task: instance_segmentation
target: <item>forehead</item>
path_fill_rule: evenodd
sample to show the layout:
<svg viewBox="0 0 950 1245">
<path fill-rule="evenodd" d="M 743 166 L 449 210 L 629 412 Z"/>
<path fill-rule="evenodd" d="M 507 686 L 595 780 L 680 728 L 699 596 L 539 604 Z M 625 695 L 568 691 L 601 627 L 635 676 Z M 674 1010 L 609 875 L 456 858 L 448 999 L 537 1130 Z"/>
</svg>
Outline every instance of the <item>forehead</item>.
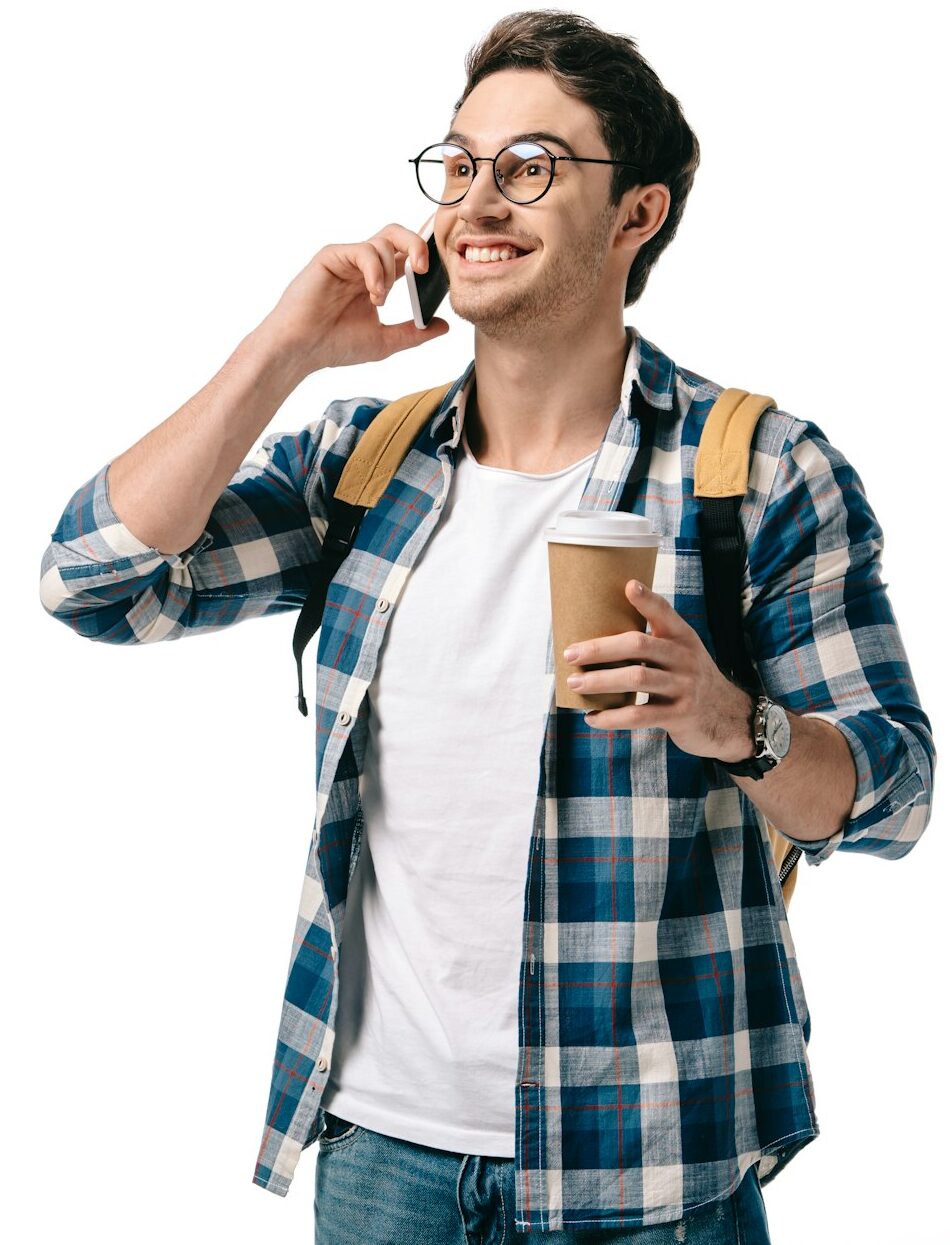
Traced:
<svg viewBox="0 0 950 1245">
<path fill-rule="evenodd" d="M 491 74 L 477 84 L 454 116 L 446 140 L 455 135 L 455 140 L 494 151 L 517 136 L 531 134 L 543 142 L 542 133 L 551 141 L 558 135 L 569 153 L 578 154 L 583 149 L 603 146 L 597 115 L 590 106 L 563 91 L 549 74 L 540 70 L 505 69 Z"/>
</svg>

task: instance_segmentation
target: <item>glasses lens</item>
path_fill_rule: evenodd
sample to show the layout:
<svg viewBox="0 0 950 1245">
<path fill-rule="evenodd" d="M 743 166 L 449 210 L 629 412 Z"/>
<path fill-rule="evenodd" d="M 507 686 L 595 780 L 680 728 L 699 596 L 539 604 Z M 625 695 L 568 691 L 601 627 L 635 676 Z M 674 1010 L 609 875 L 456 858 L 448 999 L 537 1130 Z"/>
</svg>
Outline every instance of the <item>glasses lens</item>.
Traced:
<svg viewBox="0 0 950 1245">
<path fill-rule="evenodd" d="M 475 165 L 465 150 L 453 144 L 438 144 L 427 148 L 422 154 L 417 164 L 419 181 L 424 193 L 435 202 L 449 204 L 460 201 L 468 190 L 475 173 Z M 499 154 L 496 167 L 500 189 L 510 199 L 516 202 L 529 202 L 539 197 L 548 189 L 553 173 L 551 158 L 543 148 L 533 143 L 519 143 L 506 148 Z"/>
<path fill-rule="evenodd" d="M 470 185 L 473 174 L 473 166 L 466 152 L 460 147 L 450 144 L 437 144 L 425 149 L 417 163 L 419 183 L 423 191 L 430 199 L 443 204 L 454 203 L 462 198 Z"/>
<path fill-rule="evenodd" d="M 529 202 L 535 200 L 547 190 L 553 174 L 553 162 L 547 152 L 537 144 L 525 142 L 512 145 L 501 152 L 496 163 L 497 175 L 501 188 L 508 198 L 516 202 Z"/>
</svg>

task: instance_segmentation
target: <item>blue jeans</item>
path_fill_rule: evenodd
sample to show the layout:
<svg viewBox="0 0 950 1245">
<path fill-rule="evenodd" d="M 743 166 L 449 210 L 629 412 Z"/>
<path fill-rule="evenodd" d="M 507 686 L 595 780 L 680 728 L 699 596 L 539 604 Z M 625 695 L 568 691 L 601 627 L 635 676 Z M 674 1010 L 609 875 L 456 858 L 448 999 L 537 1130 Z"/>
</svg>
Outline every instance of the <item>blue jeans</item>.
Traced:
<svg viewBox="0 0 950 1245">
<path fill-rule="evenodd" d="M 750 1168 L 737 1190 L 729 1198 L 685 1219 L 657 1225 L 628 1228 L 515 1232 L 514 1159 L 466 1155 L 390 1137 L 325 1112 L 325 1126 L 318 1139 L 315 1197 L 315 1245 L 589 1245 L 766 1245 L 770 1245 L 766 1212 L 755 1168 Z"/>
</svg>

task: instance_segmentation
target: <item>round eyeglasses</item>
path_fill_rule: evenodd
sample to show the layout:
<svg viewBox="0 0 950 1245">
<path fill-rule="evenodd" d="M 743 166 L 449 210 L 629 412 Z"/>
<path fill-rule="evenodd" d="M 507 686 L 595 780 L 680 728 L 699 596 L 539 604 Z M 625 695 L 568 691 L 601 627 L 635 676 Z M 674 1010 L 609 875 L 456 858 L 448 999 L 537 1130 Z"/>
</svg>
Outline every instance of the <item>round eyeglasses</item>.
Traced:
<svg viewBox="0 0 950 1245">
<path fill-rule="evenodd" d="M 496 183 L 502 194 L 512 202 L 523 204 L 535 202 L 547 192 L 554 178 L 556 162 L 563 161 L 617 165 L 639 169 L 639 166 L 616 160 L 556 155 L 539 143 L 525 141 L 512 144 L 504 148 L 494 157 L 475 157 L 463 147 L 452 143 L 442 143 L 429 146 L 409 162 L 415 165 L 418 183 L 424 195 L 439 205 L 451 205 L 460 202 L 468 191 L 476 174 L 478 162 L 491 162 Z"/>
</svg>

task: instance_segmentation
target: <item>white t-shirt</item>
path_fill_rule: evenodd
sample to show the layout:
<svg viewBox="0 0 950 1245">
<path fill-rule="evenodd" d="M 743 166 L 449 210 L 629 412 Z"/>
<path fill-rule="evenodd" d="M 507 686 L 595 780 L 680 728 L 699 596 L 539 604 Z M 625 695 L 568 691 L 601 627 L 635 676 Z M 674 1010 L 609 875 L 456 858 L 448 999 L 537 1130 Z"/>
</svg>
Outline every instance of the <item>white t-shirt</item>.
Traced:
<svg viewBox="0 0 950 1245">
<path fill-rule="evenodd" d="M 527 867 L 551 685 L 544 674 L 552 619 L 544 530 L 561 510 L 578 508 L 595 453 L 556 473 L 532 474 L 480 465 L 472 455 L 463 428 L 457 464 L 442 516 L 409 577 L 390 620 L 369 696 L 368 740 L 360 790 L 365 824 L 359 860 L 350 883 L 339 953 L 339 990 L 334 1059 L 321 1104 L 337 1116 L 391 1136 L 459 1153 L 513 1157 L 519 985 Z"/>
</svg>

